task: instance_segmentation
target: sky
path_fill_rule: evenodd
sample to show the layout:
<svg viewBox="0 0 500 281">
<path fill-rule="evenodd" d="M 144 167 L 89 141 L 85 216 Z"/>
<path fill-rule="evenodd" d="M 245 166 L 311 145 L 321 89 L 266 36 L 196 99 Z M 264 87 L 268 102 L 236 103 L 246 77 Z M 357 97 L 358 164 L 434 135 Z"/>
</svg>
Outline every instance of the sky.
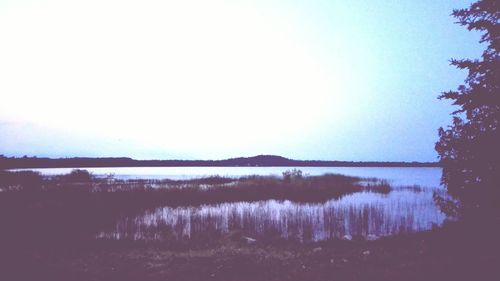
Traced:
<svg viewBox="0 0 500 281">
<path fill-rule="evenodd" d="M 436 98 L 441 92 L 457 88 L 467 74 L 448 65 L 451 58 L 478 58 L 484 48 L 479 44 L 479 34 L 470 32 L 458 25 L 450 14 L 454 8 L 468 7 L 471 1 L 357 0 L 350 1 L 322 0 L 180 0 L 85 0 L 0 0 L 0 153 L 7 156 L 90 157 L 126 156 L 141 159 L 223 159 L 233 157 L 272 154 L 297 159 L 361 161 L 437 161 L 437 154 L 434 150 L 438 128 L 450 124 L 453 105 Z"/>
</svg>

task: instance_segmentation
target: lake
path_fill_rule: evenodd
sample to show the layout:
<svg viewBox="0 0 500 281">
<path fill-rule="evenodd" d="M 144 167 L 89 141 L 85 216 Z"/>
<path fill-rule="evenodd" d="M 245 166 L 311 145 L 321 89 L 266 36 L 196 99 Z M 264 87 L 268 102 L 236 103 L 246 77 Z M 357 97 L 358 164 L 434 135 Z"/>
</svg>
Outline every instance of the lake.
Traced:
<svg viewBox="0 0 500 281">
<path fill-rule="evenodd" d="M 433 202 L 433 192 L 418 192 L 401 190 L 383 194 L 368 192 L 360 192 L 343 196 L 337 200 L 333 199 L 323 203 L 299 203 L 288 201 L 267 200 L 255 202 L 242 202 L 217 204 L 194 207 L 163 207 L 131 217 L 124 217 L 118 221 L 114 229 L 102 232 L 96 237 L 103 238 L 139 240 L 170 240 L 188 239 L 203 240 L 209 238 L 216 238 L 234 232 L 259 239 L 285 239 L 303 242 L 350 238 L 366 239 L 371 240 L 386 236 L 428 230 L 442 225 L 446 217 Z"/>
<path fill-rule="evenodd" d="M 289 201 L 267 200 L 252 202 L 236 202 L 204 205 L 200 206 L 162 207 L 144 211 L 139 214 L 121 217 L 114 226 L 97 234 L 97 238 L 142 240 L 193 239 L 209 239 L 235 233 L 260 239 L 287 239 L 299 241 L 316 241 L 354 237 L 369 240 L 391 235 L 429 230 L 442 225 L 448 218 L 439 208 L 433 199 L 436 194 L 446 197 L 446 191 L 440 184 L 442 168 L 414 167 L 120 167 L 118 168 L 84 168 L 96 176 L 103 177 L 111 174 L 120 179 L 187 179 L 207 177 L 216 175 L 235 178 L 248 175 L 281 176 L 284 171 L 298 169 L 311 176 L 333 173 L 366 178 L 376 178 L 388 181 L 393 189 L 387 194 L 368 192 L 359 192 L 345 195 L 337 199 L 326 198 L 324 203 L 301 203 Z M 47 176 L 69 173 L 71 168 L 57 169 L 33 169 Z M 407 188 L 417 186 L 421 188 Z"/>
<path fill-rule="evenodd" d="M 111 167 L 109 168 L 78 168 L 87 170 L 97 176 L 104 176 L 112 174 L 115 178 L 122 179 L 184 179 L 199 178 L 216 175 L 227 177 L 239 177 L 249 175 L 260 175 L 265 176 L 270 175 L 281 176 L 284 171 L 294 169 L 298 169 L 307 175 L 320 175 L 328 173 L 342 174 L 344 175 L 368 178 L 377 178 L 389 181 L 394 187 L 419 185 L 424 188 L 439 188 L 442 169 L 435 167 Z M 37 171 L 45 175 L 49 175 L 68 174 L 73 168 L 45 168 L 43 169 L 17 169 L 20 170 L 32 170 Z"/>
</svg>

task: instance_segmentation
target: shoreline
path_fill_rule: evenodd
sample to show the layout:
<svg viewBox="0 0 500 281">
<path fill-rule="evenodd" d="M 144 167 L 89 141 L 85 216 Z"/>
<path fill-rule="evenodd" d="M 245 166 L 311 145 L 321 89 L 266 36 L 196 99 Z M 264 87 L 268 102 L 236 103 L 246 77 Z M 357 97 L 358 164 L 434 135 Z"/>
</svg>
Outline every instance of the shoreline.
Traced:
<svg viewBox="0 0 500 281">
<path fill-rule="evenodd" d="M 232 237 L 199 245 L 179 245 L 175 247 L 169 244 L 113 241 L 95 241 L 86 244 L 70 245 L 58 248 L 20 249 L 16 247 L 1 254 L 4 266 L 8 265 L 8 269 L 0 272 L 8 280 L 64 280 L 142 280 L 146 281 L 161 280 L 212 280 L 229 281 L 260 280 L 404 280 L 493 280 L 500 275 L 499 262 L 500 243 L 495 243 L 499 233 L 498 228 L 492 229 L 486 234 L 481 235 L 467 230 L 471 228 L 459 223 L 451 223 L 441 228 L 430 231 L 384 238 L 374 241 L 332 241 L 305 243 L 267 243 L 259 241 L 249 244 L 243 240 Z"/>
</svg>

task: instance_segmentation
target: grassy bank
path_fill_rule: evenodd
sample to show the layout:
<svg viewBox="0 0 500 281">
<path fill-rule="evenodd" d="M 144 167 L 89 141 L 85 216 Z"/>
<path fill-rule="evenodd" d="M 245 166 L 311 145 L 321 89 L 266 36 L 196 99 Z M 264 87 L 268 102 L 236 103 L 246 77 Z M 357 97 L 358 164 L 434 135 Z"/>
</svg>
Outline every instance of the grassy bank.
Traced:
<svg viewBox="0 0 500 281">
<path fill-rule="evenodd" d="M 369 191 L 385 193 L 390 192 L 390 186 L 384 182 L 379 182 L 374 179 L 365 179 L 363 184 L 361 178 L 330 174 L 319 176 L 302 176 L 300 171 L 285 172 L 283 177 L 263 176 L 250 176 L 238 178 L 212 177 L 188 180 L 121 180 L 110 177 L 102 178 L 95 177 L 83 170 L 75 170 L 71 174 L 59 176 L 45 177 L 33 172 L 0 172 L 0 199 L 7 205 L 14 201 L 21 201 L 24 205 L 36 204 L 46 207 L 52 203 L 73 205 L 78 204 L 97 206 L 105 205 L 121 208 L 128 208 L 164 206 L 181 206 L 243 201 L 255 201 L 271 199 L 301 202 L 322 202 L 347 194 L 362 191 Z"/>
</svg>

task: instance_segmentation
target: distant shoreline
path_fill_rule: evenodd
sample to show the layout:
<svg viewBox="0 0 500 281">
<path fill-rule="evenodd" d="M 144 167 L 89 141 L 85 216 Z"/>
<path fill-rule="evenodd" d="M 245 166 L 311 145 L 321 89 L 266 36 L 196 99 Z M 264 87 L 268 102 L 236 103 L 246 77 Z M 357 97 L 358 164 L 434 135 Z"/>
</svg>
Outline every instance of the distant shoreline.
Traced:
<svg viewBox="0 0 500 281">
<path fill-rule="evenodd" d="M 137 160 L 130 158 L 123 157 L 117 158 L 112 157 L 100 158 L 81 157 L 65 158 L 49 158 L 27 157 L 18 158 L 12 157 L 0 157 L 0 169 L 41 168 L 88 168 L 111 167 L 441 167 L 440 163 L 436 162 L 391 162 L 369 161 L 365 162 L 343 161 L 305 160 L 297 160 L 271 155 L 258 155 L 260 156 L 234 158 L 222 160 Z"/>
</svg>

